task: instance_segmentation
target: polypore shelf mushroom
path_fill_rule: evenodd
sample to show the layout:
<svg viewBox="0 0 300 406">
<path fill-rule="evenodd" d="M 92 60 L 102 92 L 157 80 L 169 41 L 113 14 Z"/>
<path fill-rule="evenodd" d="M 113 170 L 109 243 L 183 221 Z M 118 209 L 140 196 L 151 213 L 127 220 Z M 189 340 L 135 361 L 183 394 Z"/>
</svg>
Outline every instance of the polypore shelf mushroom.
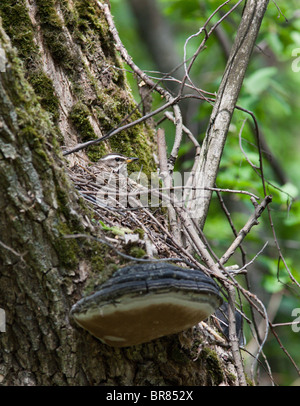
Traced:
<svg viewBox="0 0 300 406">
<path fill-rule="evenodd" d="M 106 344 L 117 347 L 131 346 L 150 341 L 163 336 L 183 331 L 195 325 L 209 316 L 223 303 L 217 286 L 213 279 L 200 270 L 183 268 L 162 262 L 155 262 L 121 268 L 94 293 L 78 301 L 72 308 L 70 314 L 79 325 Z"/>
</svg>

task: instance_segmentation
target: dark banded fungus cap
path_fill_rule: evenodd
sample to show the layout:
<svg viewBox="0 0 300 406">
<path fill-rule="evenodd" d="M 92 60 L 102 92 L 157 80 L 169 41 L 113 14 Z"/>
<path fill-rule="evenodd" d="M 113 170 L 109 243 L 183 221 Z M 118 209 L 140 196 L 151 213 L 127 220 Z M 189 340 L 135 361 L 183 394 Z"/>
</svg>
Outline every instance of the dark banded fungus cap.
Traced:
<svg viewBox="0 0 300 406">
<path fill-rule="evenodd" d="M 155 262 L 121 268 L 93 294 L 82 299 L 73 306 L 70 313 L 75 322 L 106 344 L 117 347 L 131 346 L 150 341 L 163 336 L 180 332 L 189 328 L 211 315 L 223 303 L 218 287 L 212 278 L 206 275 L 200 270 L 182 268 L 163 262 Z"/>
</svg>

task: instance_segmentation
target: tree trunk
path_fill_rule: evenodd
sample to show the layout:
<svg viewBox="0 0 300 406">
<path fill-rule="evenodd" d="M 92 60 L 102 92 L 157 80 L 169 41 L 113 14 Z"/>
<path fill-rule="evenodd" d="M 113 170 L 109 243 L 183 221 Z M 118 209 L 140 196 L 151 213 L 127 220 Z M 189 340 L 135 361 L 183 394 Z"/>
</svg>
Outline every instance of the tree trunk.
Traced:
<svg viewBox="0 0 300 406">
<path fill-rule="evenodd" d="M 65 234 L 89 233 L 91 229 L 90 214 L 66 174 L 66 162 L 62 157 L 60 145 L 71 146 L 101 136 L 114 127 L 136 107 L 104 18 L 94 0 L 47 0 L 17 1 L 1 0 L 0 9 L 0 69 L 0 183 L 1 187 L 0 292 L 0 308 L 4 310 L 6 318 L 5 332 L 0 332 L 0 382 L 4 385 L 212 385 L 225 381 L 232 384 L 232 374 L 227 374 L 224 366 L 214 350 L 203 346 L 199 356 L 199 337 L 195 338 L 191 332 L 167 337 L 134 347 L 116 349 L 103 344 L 88 333 L 69 322 L 69 309 L 82 295 L 82 290 L 92 272 L 103 272 L 103 264 L 112 254 L 98 242 L 93 243 L 64 238 Z M 152 148 L 153 131 L 145 125 L 139 125 L 113 138 L 107 143 L 89 149 L 86 154 L 90 160 L 96 160 L 106 151 L 114 150 L 131 155 L 138 155 L 145 171 L 153 169 Z M 130 120 L 137 118 L 140 112 L 135 112 Z"/>
</svg>

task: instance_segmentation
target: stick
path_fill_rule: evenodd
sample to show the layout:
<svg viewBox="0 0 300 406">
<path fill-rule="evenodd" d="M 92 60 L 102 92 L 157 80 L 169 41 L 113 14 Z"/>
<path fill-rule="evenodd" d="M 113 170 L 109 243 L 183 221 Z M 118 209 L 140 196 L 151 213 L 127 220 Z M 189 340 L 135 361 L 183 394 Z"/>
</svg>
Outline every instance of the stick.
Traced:
<svg viewBox="0 0 300 406">
<path fill-rule="evenodd" d="M 157 138 L 158 154 L 160 170 L 160 174 L 167 188 L 170 192 L 170 198 L 174 200 L 174 192 L 172 192 L 173 188 L 172 179 L 168 166 L 166 146 L 165 137 L 165 133 L 163 129 L 157 129 Z M 181 237 L 180 228 L 174 208 L 172 205 L 168 205 L 168 210 L 170 227 L 173 234 L 176 242 L 180 244 L 181 242 Z"/>
<path fill-rule="evenodd" d="M 254 212 L 245 225 L 239 232 L 237 236 L 231 245 L 223 255 L 220 260 L 220 264 L 225 264 L 234 253 L 237 248 L 241 243 L 245 237 L 250 231 L 253 226 L 258 224 L 258 219 L 261 215 L 264 210 L 267 206 L 272 200 L 272 196 L 270 195 L 265 197 L 261 204 L 257 205 Z"/>
<path fill-rule="evenodd" d="M 239 341 L 236 332 L 235 304 L 235 290 L 234 286 L 230 285 L 227 290 L 228 292 L 228 317 L 229 335 L 229 339 L 231 346 L 233 356 L 235 363 L 235 365 L 240 386 L 247 386 L 246 380 L 243 368 L 242 360 L 241 355 L 239 349 Z"/>
</svg>

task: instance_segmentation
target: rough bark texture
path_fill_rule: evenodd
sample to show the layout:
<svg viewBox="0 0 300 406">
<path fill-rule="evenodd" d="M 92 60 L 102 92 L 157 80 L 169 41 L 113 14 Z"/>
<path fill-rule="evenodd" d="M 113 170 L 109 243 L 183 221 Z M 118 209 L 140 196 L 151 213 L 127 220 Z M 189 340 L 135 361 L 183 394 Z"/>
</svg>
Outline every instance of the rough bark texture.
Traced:
<svg viewBox="0 0 300 406">
<path fill-rule="evenodd" d="M 89 232 L 88 212 L 67 177 L 60 149 L 61 144 L 69 146 L 99 136 L 120 122 L 135 105 L 131 95 L 119 60 L 103 17 L 92 0 L 46 0 L 19 1 L 0 0 L 0 47 L 4 50 L 6 61 L 4 72 L 0 73 L 0 208 L 0 307 L 6 311 L 6 333 L 0 333 L 0 382 L 4 385 L 176 385 L 215 385 L 223 382 L 232 383 L 234 379 L 214 350 L 203 346 L 199 356 L 199 335 L 196 339 L 191 332 L 168 337 L 146 344 L 130 348 L 116 349 L 106 346 L 81 329 L 71 324 L 68 316 L 71 305 L 79 298 L 90 273 L 103 272 L 106 256 L 113 257 L 108 249 L 99 244 L 64 238 L 65 234 Z M 116 149 L 120 152 L 139 155 L 146 171 L 151 169 L 151 129 L 142 125 L 123 133 L 108 144 L 92 148 L 87 153 L 91 160 L 97 159 L 106 150 Z"/>
</svg>

